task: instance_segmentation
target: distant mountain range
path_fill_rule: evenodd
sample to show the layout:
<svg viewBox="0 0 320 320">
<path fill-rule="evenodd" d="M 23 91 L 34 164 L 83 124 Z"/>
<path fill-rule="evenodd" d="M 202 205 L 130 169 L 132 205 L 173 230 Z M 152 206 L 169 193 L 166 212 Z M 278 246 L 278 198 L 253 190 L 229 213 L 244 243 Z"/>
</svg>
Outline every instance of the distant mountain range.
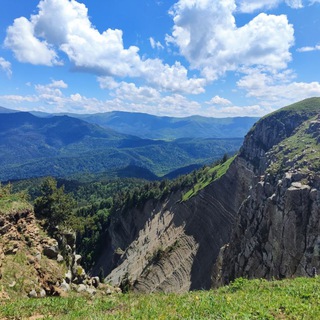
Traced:
<svg viewBox="0 0 320 320">
<path fill-rule="evenodd" d="M 52 175 L 58 177 L 67 177 L 81 173 L 99 173 L 117 170 L 121 176 L 136 176 L 138 171 L 136 167 L 143 168 L 142 172 L 150 178 L 154 175 L 162 176 L 179 169 L 194 165 L 200 165 L 214 161 L 222 157 L 224 153 L 233 153 L 237 151 L 243 141 L 243 137 L 229 138 L 225 139 L 219 138 L 199 138 L 190 130 L 190 137 L 169 141 L 144 139 L 131 135 L 121 133 L 109 128 L 105 128 L 71 116 L 55 116 L 43 114 L 39 117 L 27 112 L 15 112 L 1 107 L 0 112 L 0 181 Z M 146 122 L 146 126 L 151 127 L 151 124 Z M 182 169 L 183 173 L 189 169 Z"/>
<path fill-rule="evenodd" d="M 142 138 L 170 140 L 189 137 L 192 138 L 234 138 L 239 137 L 243 138 L 258 118 L 248 117 L 222 118 L 213 118 L 198 116 L 192 116 L 183 118 L 167 117 L 160 117 L 152 115 L 140 113 L 134 113 L 115 111 L 111 112 L 89 115 L 73 115 L 84 120 L 104 127 L 113 129 L 121 133 L 135 135 Z"/>
</svg>

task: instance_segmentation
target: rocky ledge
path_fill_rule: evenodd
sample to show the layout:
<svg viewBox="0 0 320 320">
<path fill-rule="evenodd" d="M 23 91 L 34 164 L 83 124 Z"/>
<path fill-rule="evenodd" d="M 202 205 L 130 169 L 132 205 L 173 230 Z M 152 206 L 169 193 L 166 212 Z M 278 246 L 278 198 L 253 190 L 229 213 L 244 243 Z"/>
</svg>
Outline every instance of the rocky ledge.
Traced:
<svg viewBox="0 0 320 320">
<path fill-rule="evenodd" d="M 28 296 L 34 298 L 38 297 L 66 295 L 72 290 L 81 294 L 90 294 L 88 295 L 120 293 L 120 289 L 101 283 L 99 277 L 90 277 L 81 266 L 81 256 L 75 253 L 75 235 L 71 232 L 60 232 L 58 240 L 48 237 L 39 224 L 34 215 L 33 211 L 28 209 L 5 213 L 0 213 L 0 284 L 1 286 L 0 299 L 5 299 L 15 295 Z"/>
</svg>

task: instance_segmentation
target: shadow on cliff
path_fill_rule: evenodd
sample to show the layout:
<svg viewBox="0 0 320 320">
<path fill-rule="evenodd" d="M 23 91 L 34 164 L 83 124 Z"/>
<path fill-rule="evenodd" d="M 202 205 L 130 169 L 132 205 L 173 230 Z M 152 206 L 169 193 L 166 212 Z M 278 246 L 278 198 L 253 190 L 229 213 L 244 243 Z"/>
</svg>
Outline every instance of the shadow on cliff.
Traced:
<svg viewBox="0 0 320 320">
<path fill-rule="evenodd" d="M 181 204 L 184 205 L 186 210 L 190 211 L 190 215 L 189 219 L 182 221 L 183 217 L 175 214 L 173 221 L 176 225 L 180 225 L 186 221 L 185 230 L 185 234 L 194 237 L 195 240 L 199 247 L 193 261 L 191 272 L 191 283 L 190 290 L 210 289 L 211 283 L 212 270 L 215 263 L 221 247 L 225 244 L 229 242 L 232 228 L 238 210 L 241 204 L 246 197 L 251 183 L 252 173 L 243 165 L 239 159 L 236 159 L 224 176 L 201 191 L 196 196 Z"/>
</svg>

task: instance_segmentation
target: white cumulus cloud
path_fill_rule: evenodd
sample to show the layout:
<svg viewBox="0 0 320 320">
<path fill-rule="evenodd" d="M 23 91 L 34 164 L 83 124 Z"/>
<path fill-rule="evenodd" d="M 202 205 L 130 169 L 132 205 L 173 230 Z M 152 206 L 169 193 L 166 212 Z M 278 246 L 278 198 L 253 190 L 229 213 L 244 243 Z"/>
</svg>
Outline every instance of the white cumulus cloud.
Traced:
<svg viewBox="0 0 320 320">
<path fill-rule="evenodd" d="M 13 25 L 8 27 L 7 31 L 7 35 L 4 43 L 6 47 L 12 49 L 17 60 L 21 62 L 25 62 L 30 63 L 36 65 L 45 65 L 50 66 L 54 65 L 61 64 L 57 57 L 56 53 L 45 40 L 42 41 L 35 37 L 34 30 L 34 24 L 25 18 L 21 17 L 14 20 Z"/>
<path fill-rule="evenodd" d="M 241 78 L 237 83 L 238 87 L 247 91 L 247 96 L 257 98 L 260 102 L 260 104 L 267 106 L 280 107 L 311 97 L 320 96 L 320 82 L 311 82 L 309 83 L 292 81 L 293 76 L 290 72 L 270 74 L 256 70 L 252 70 L 251 72 Z"/>
<path fill-rule="evenodd" d="M 227 106 L 232 104 L 230 100 L 224 98 L 217 95 L 213 97 L 210 101 L 206 102 L 207 104 L 214 105 L 223 106 Z"/>
<path fill-rule="evenodd" d="M 237 27 L 234 16 L 236 5 L 234 0 L 179 0 L 173 7 L 171 11 L 174 22 L 172 35 L 167 37 L 167 41 L 177 45 L 181 53 L 190 63 L 192 68 L 200 70 L 207 79 L 214 80 L 228 71 L 236 71 L 242 66 L 249 66 L 260 65 L 267 69 L 276 69 L 285 68 L 291 59 L 290 48 L 294 42 L 294 31 L 284 14 L 278 16 L 261 13 L 242 27 Z"/>
<path fill-rule="evenodd" d="M 168 83 L 175 84 L 173 91 L 188 93 L 204 92 L 202 87 L 205 83 L 203 79 L 189 79 L 185 67 L 176 63 L 172 67 L 159 60 L 146 59 L 140 58 L 138 46 L 124 47 L 122 30 L 114 29 L 107 29 L 101 33 L 92 24 L 88 16 L 88 11 L 85 5 L 74 0 L 41 0 L 38 6 L 39 12 L 31 16 L 29 20 L 24 17 L 19 18 L 14 21 L 13 25 L 8 28 L 5 43 L 7 47 L 12 49 L 18 61 L 50 66 L 62 63 L 58 56 L 58 52 L 64 52 L 73 65 L 75 70 L 94 73 L 100 76 L 141 78 L 163 90 L 168 90 Z M 161 44 L 153 40 L 152 44 L 158 48 Z M 160 74 L 164 82 L 154 79 Z"/>
</svg>

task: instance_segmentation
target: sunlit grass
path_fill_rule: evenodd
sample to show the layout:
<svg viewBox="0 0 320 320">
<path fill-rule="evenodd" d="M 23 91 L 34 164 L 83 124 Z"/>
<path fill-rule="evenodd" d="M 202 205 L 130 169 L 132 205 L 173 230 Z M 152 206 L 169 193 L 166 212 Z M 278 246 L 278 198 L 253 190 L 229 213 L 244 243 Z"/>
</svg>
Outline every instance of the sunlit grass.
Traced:
<svg viewBox="0 0 320 320">
<path fill-rule="evenodd" d="M 33 316 L 42 316 L 46 319 L 320 319 L 320 280 L 316 278 L 300 278 L 288 280 L 269 282 L 265 280 L 245 280 L 240 278 L 230 285 L 217 290 L 205 291 L 198 291 L 182 294 L 165 294 L 161 293 L 144 295 L 136 294 L 123 294 L 99 297 L 81 297 L 71 296 L 66 298 L 20 299 L 4 302 L 0 306 L 0 317 L 11 319 L 27 318 Z"/>
<path fill-rule="evenodd" d="M 223 163 L 219 164 L 214 167 L 209 169 L 207 173 L 202 176 L 200 180 L 196 183 L 194 185 L 190 190 L 183 195 L 182 200 L 183 201 L 185 201 L 196 195 L 199 191 L 203 189 L 207 186 L 214 181 L 215 181 L 222 177 L 227 171 L 230 165 L 235 158 L 237 156 L 234 156 Z"/>
</svg>

